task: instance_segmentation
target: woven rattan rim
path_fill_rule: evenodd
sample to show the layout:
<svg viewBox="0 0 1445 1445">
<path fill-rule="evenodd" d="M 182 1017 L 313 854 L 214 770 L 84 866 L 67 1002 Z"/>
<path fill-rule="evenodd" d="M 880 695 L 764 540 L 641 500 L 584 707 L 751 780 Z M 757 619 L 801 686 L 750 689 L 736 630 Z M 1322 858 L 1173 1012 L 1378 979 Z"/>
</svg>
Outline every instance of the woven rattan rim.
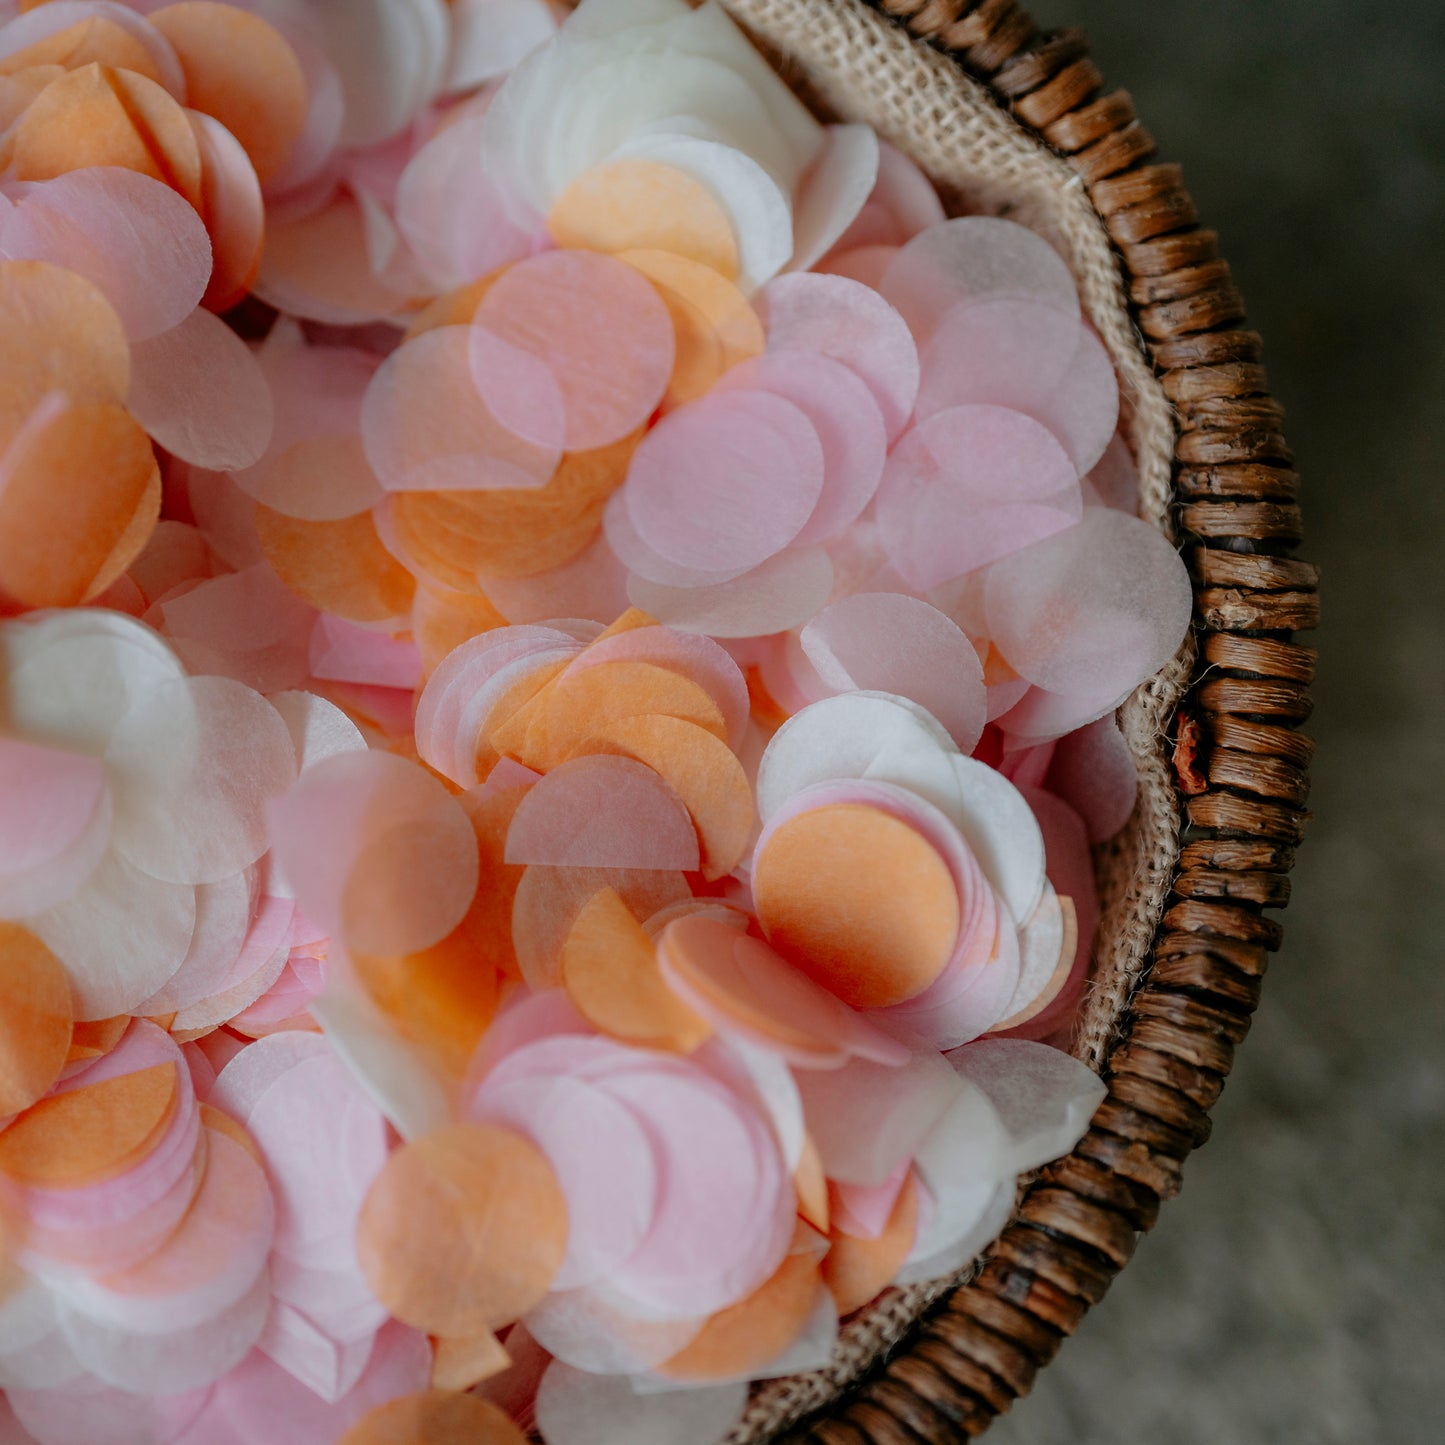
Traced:
<svg viewBox="0 0 1445 1445">
<path fill-rule="evenodd" d="M 1281 927 L 1262 912 L 1288 902 L 1290 868 L 1305 825 L 1311 743 L 1296 730 L 1308 715 L 1315 654 L 1292 637 L 1318 623 L 1317 570 L 1292 554 L 1301 538 L 1297 475 L 1281 431 L 1282 409 L 1268 392 L 1259 336 L 1244 328 L 1244 307 L 1213 232 L 1201 228 L 1177 166 L 1161 163 L 1126 91 L 1107 91 L 1079 30 L 1045 33 L 1013 0 L 868 0 L 869 4 L 984 83 L 1023 128 L 1044 141 L 1076 170 L 1118 253 L 1133 316 L 1177 418 L 1173 488 L 1176 526 L 1195 586 L 1198 663 L 1192 685 L 1169 728 L 1184 824 L 1179 864 L 1146 972 L 1120 1018 L 1104 1071 L 1110 1092 L 1079 1147 L 1029 1185 L 1017 1217 L 991 1249 L 975 1279 L 946 1296 L 888 1356 L 829 1410 L 785 1438 L 825 1445 L 933 1445 L 979 1434 L 1019 1397 L 1131 1257 L 1138 1238 L 1180 1186 L 1183 1160 L 1210 1134 L 1209 1116 L 1258 1001 L 1268 954 L 1280 945 Z"/>
</svg>

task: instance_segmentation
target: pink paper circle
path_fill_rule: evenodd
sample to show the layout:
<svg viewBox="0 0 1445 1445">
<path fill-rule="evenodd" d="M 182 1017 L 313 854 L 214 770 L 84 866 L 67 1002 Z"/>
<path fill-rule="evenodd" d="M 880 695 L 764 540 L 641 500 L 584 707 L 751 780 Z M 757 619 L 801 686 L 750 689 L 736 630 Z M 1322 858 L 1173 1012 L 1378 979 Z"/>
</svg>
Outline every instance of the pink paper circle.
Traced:
<svg viewBox="0 0 1445 1445">
<path fill-rule="evenodd" d="M 968 216 L 945 221 L 921 232 L 904 245 L 883 276 L 881 294 L 898 310 L 921 343 L 928 339 L 938 321 L 954 302 L 991 296 L 1033 297 L 1078 316 L 1077 289 L 1067 265 L 1049 243 L 1034 231 L 1015 222 L 988 216 Z"/>
<path fill-rule="evenodd" d="M 199 308 L 172 329 L 133 345 L 131 386 L 125 404 L 135 418 L 165 450 L 194 465 L 221 471 L 249 466 L 260 460 L 270 442 L 274 421 L 272 393 L 252 351 L 219 317 Z"/>
<path fill-rule="evenodd" d="M 888 439 L 882 413 L 869 388 L 856 373 L 841 363 L 816 353 L 772 351 L 732 368 L 718 384 L 718 391 L 758 389 L 776 394 L 801 409 L 815 429 L 823 449 L 824 477 L 821 495 L 811 515 L 794 540 L 799 546 L 820 542 L 841 533 L 864 511 L 881 481 Z"/>
<path fill-rule="evenodd" d="M 945 726 L 962 752 L 971 754 L 983 731 L 987 707 L 982 667 L 972 642 L 959 626 L 929 603 L 903 594 L 857 592 L 833 602 L 801 631 L 801 647 L 819 677 L 832 691 L 863 689 L 900 695 L 924 706 Z"/>
<path fill-rule="evenodd" d="M 752 569 L 749 565 L 718 571 L 681 566 L 660 554 L 644 540 L 633 521 L 625 489 L 611 495 L 605 507 L 603 520 L 606 543 L 622 566 L 631 574 L 662 586 L 686 589 L 719 585 L 742 576 Z"/>
<path fill-rule="evenodd" d="M 1082 511 L 1076 468 L 1066 452 L 1047 429 L 1022 413 L 995 406 L 969 405 L 942 411 L 913 427 L 891 454 L 876 504 L 880 534 L 892 564 L 916 589 L 932 588 L 1072 526 Z"/>
<path fill-rule="evenodd" d="M 199 1191 L 183 1221 L 161 1249 L 128 1270 L 81 1281 L 62 1291 L 74 1306 L 93 1319 L 117 1329 L 141 1332 L 170 1331 L 204 1323 L 232 1306 L 249 1290 L 265 1265 L 271 1241 L 273 1210 L 265 1172 L 244 1148 L 223 1134 L 208 1130 L 206 1170 Z"/>
<path fill-rule="evenodd" d="M 812 272 L 783 275 L 767 285 L 758 299 L 766 326 L 769 351 L 812 351 L 848 365 L 867 383 L 882 410 L 890 441 L 902 431 L 913 409 L 919 382 L 919 363 L 915 343 L 902 316 L 876 291 L 850 277 Z"/>
<path fill-rule="evenodd" d="M 1128 442 L 1122 434 L 1116 434 L 1108 443 L 1103 453 L 1084 480 L 1083 487 L 1085 505 L 1105 505 L 1130 515 L 1138 515 L 1140 500 L 1140 479 Z"/>
<path fill-rule="evenodd" d="M 116 309 L 131 342 L 143 341 L 177 326 L 197 306 L 209 283 L 212 267 L 211 243 L 197 212 L 175 191 L 160 181 L 120 167 L 87 167 L 38 184 L 29 190 L 5 221 L 4 246 L 8 258 L 46 260 L 82 275 L 96 285 Z"/>
<path fill-rule="evenodd" d="M 1077 348 L 1059 385 L 1046 400 L 1027 410 L 1054 433 L 1070 454 L 1081 477 L 1099 462 L 1115 433 L 1120 411 L 1119 383 L 1108 351 L 1092 328 L 1082 327 Z"/>
<path fill-rule="evenodd" d="M 517 808 L 507 836 L 505 859 L 509 863 L 691 871 L 699 867 L 699 845 L 694 825 L 682 802 L 655 771 L 631 758 L 610 754 L 587 754 L 560 764 L 529 790 Z"/>
<path fill-rule="evenodd" d="M 655 1214 L 658 1183 L 656 1161 L 648 1137 L 636 1115 L 624 1105 L 580 1079 L 566 1077 L 518 1079 L 479 1091 L 471 1117 L 507 1125 L 529 1137 L 551 1162 L 568 1205 L 568 1252 L 551 1286 L 553 1290 L 573 1289 L 607 1277 L 631 1255 L 645 1236 Z"/>
<path fill-rule="evenodd" d="M 718 391 L 671 413 L 648 434 L 633 457 L 624 493 L 629 517 L 645 545 L 680 567 L 720 573 L 757 566 L 792 542 L 806 524 L 822 492 L 826 461 L 818 434 L 803 410 L 778 396 L 762 391 Z"/>
<path fill-rule="evenodd" d="M 613 1279 L 617 1287 L 662 1315 L 696 1316 L 734 1304 L 762 1283 L 779 1264 L 787 1237 L 778 1238 L 780 1219 L 790 1230 L 795 1198 L 776 1146 L 761 1120 L 729 1090 L 696 1069 L 641 1066 L 608 1074 L 601 1082 L 608 1092 L 637 1113 L 657 1145 L 662 1163 L 658 1213 L 646 1238 Z"/>
<path fill-rule="evenodd" d="M 0 737 L 0 794 L 7 802 L 0 820 L 0 873 L 12 875 L 40 868 L 55 861 L 80 839 L 100 806 L 105 789 L 104 770 L 99 760 L 81 753 L 55 749 L 13 738 Z"/>
<path fill-rule="evenodd" d="M 368 386 L 362 406 L 361 433 L 367 459 L 387 490 L 476 490 L 541 488 L 551 480 L 560 457 L 560 437 L 539 443 L 526 438 L 504 422 L 479 394 L 471 367 L 472 330 L 451 325 L 425 333 L 404 344 L 385 361 Z"/>
<path fill-rule="evenodd" d="M 488 291 L 472 323 L 549 368 L 561 393 L 566 413 L 565 442 L 567 450 L 584 450 L 611 444 L 643 424 L 660 402 L 671 378 L 675 349 L 674 329 L 665 305 L 649 282 L 636 270 L 610 257 L 579 249 L 544 253 L 511 266 Z M 494 395 L 488 384 L 498 378 L 486 365 L 476 379 L 489 406 L 520 436 L 531 437 L 540 417 L 513 388 Z M 544 402 L 541 425 L 549 424 L 550 412 Z"/>
<path fill-rule="evenodd" d="M 986 583 L 986 610 L 991 638 L 1015 670 L 1043 689 L 1060 694 L 1121 699 L 1129 690 L 1162 667 L 1182 641 L 1193 609 L 1189 579 L 1179 555 L 1161 533 L 1146 523 L 1107 508 L 1088 508 L 1078 526 L 1042 540 L 1025 553 L 1016 553 L 991 568 Z"/>
<path fill-rule="evenodd" d="M 1028 297 L 998 296 L 954 304 L 941 316 L 922 354 L 922 378 L 916 410 L 920 420 L 948 407 L 972 403 L 987 403 L 1030 413 L 1053 394 L 1066 375 L 1083 333 L 1079 321 L 1053 304 Z"/>
</svg>

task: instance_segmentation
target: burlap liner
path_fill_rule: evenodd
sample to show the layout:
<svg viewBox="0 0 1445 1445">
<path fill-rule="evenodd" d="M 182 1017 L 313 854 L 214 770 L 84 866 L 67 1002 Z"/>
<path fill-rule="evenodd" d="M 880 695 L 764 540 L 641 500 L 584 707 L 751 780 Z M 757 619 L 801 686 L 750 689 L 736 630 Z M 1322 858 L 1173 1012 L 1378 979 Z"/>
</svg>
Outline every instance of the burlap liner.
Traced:
<svg viewBox="0 0 1445 1445">
<path fill-rule="evenodd" d="M 731 13 L 769 49 L 812 102 L 839 119 L 867 122 L 926 170 L 943 193 L 975 210 L 1005 213 L 1044 234 L 1071 260 L 1084 306 L 1114 359 L 1124 398 L 1127 431 L 1140 473 L 1142 515 L 1168 534 L 1174 428 L 1171 412 L 1130 319 L 1119 268 L 1104 228 L 1075 173 L 1007 116 L 987 92 L 939 54 L 857 0 L 722 0 Z M 1188 643 L 1177 658 L 1129 699 L 1120 712 L 1121 726 L 1137 761 L 1141 783 L 1139 803 L 1126 831 L 1097 857 L 1102 907 L 1095 979 L 1084 1004 L 1075 1054 L 1100 1070 L 1125 1003 L 1145 964 L 1178 855 L 1178 811 L 1164 746 L 1164 726 L 1181 696 L 1193 658 Z M 725 1445 L 755 1445 L 831 1402 L 905 1335 L 926 1307 L 971 1275 L 972 1268 L 948 1279 L 888 1292 L 876 1305 L 845 1324 L 831 1362 L 822 1370 L 761 1385 Z"/>
</svg>

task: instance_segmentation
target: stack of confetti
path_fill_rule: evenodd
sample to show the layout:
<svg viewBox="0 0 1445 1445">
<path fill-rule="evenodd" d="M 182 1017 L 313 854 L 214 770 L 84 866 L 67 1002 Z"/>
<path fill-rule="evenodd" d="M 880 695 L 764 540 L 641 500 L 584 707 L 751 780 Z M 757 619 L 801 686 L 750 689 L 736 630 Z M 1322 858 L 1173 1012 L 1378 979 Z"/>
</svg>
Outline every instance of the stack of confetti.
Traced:
<svg viewBox="0 0 1445 1445">
<path fill-rule="evenodd" d="M 1165 537 L 1140 518 L 1116 375 L 1063 259 L 1033 231 L 987 214 L 949 218 L 926 175 L 866 126 L 816 120 L 715 3 L 587 0 L 568 18 L 544 0 L 0 0 L 0 1440 L 54 1445 L 516 1445 L 709 1445 L 735 1428 L 755 1382 L 824 1366 L 846 1321 L 889 1289 L 963 1269 L 1009 1218 L 1018 1177 L 1073 1147 L 1104 1089 L 1069 1052 L 1099 917 L 1092 853 L 1130 820 L 1138 773 L 1114 712 L 1178 650 L 1191 614 L 1187 574 Z"/>
</svg>

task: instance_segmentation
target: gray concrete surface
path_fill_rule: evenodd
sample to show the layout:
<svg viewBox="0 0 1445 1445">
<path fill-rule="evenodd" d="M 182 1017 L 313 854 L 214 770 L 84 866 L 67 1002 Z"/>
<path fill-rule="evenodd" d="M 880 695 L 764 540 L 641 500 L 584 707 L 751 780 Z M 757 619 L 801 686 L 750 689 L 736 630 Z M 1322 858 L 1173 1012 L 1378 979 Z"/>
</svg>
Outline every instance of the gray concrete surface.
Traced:
<svg viewBox="0 0 1445 1445">
<path fill-rule="evenodd" d="M 1216 1137 L 1187 1167 L 1185 1188 L 1116 1286 L 1024 1402 L 987 1437 L 998 1445 L 1438 1445 L 1445 1440 L 1445 839 L 1440 782 L 1445 731 L 1445 6 L 1434 0 L 1375 5 L 1324 0 L 1043 0 L 1033 8 L 1048 24 L 1083 23 L 1106 76 L 1131 90 L 1165 157 L 1180 160 L 1207 222 L 1217 227 L 1265 343 L 1274 385 L 1291 411 L 1288 431 L 1306 478 L 1307 554 L 1325 567 L 1323 654 L 1312 732 L 1321 744 L 1312 800 L 1316 821 L 1298 867 L 1285 947 L 1271 969 L 1262 1010 L 1216 1113 Z"/>
</svg>

